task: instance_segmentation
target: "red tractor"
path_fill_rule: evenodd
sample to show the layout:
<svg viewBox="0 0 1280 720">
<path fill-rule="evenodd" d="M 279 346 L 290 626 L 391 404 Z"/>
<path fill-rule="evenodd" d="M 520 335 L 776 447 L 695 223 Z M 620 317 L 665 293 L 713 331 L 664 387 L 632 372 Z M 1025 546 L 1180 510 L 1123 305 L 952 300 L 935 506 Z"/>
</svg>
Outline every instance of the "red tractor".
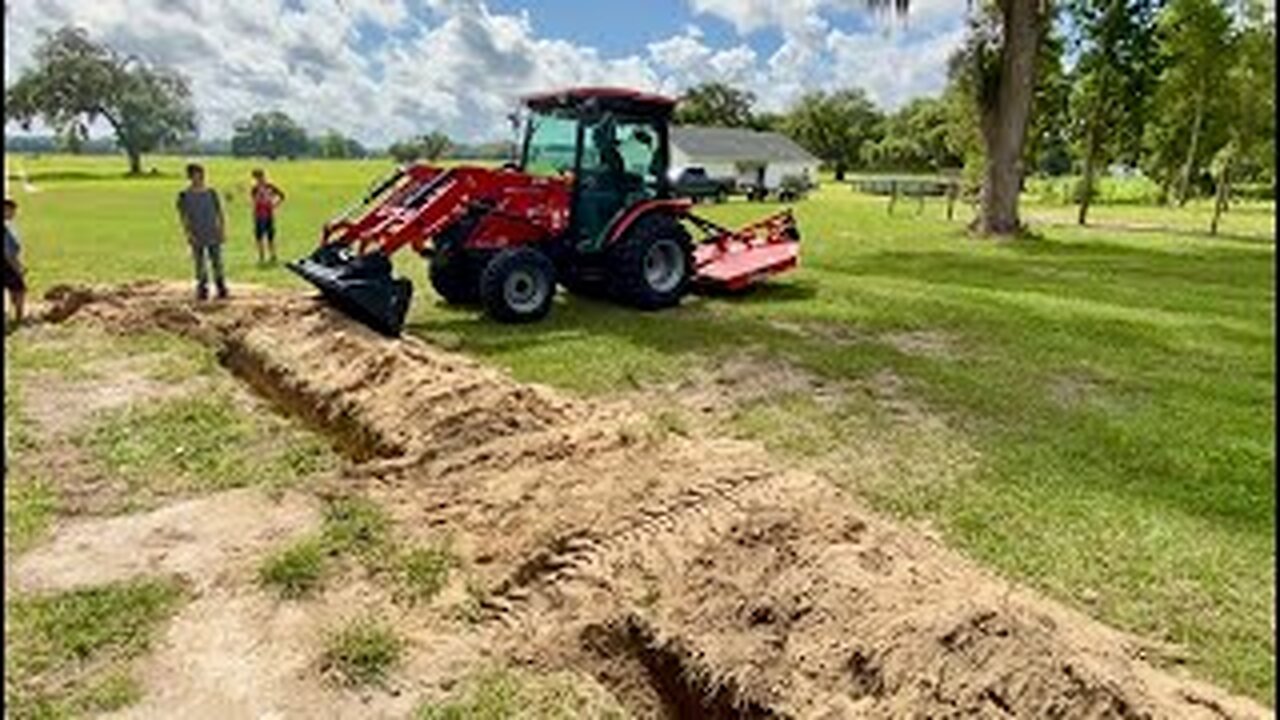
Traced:
<svg viewBox="0 0 1280 720">
<path fill-rule="evenodd" d="M 375 186 L 358 204 L 324 226 L 320 249 L 288 266 L 318 287 L 329 301 L 379 332 L 398 336 L 413 292 L 410 280 L 393 277 L 390 256 L 406 244 L 429 260 L 429 280 L 446 303 L 480 303 L 491 317 L 503 322 L 528 322 L 547 315 L 558 283 L 574 293 L 607 298 L 648 311 L 674 306 L 693 288 L 736 290 L 797 265 L 799 235 L 789 209 L 735 231 L 690 214 L 690 200 L 670 198 L 668 127 L 675 101 L 666 97 L 624 89 L 582 88 L 527 97 L 520 162 L 500 168 L 406 166 Z M 684 222 L 706 235 L 695 244 Z"/>
</svg>

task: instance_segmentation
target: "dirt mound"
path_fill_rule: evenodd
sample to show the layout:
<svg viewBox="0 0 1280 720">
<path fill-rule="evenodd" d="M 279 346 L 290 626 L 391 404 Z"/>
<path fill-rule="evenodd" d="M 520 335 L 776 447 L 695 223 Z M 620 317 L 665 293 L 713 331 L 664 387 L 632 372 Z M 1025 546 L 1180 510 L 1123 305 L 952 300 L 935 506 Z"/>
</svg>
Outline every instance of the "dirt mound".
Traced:
<svg viewBox="0 0 1280 720">
<path fill-rule="evenodd" d="M 1000 717 L 1122 718 L 1267 717 L 1270 711 L 1216 689 L 1156 670 L 1134 657 L 1135 641 L 1090 619 L 1001 581 L 927 539 L 872 514 L 831 485 L 805 473 L 782 471 L 753 443 L 645 434 L 625 412 L 565 399 L 411 338 L 388 342 L 307 298 L 242 296 L 230 303 L 198 307 L 160 285 L 96 292 L 65 316 L 122 329 L 158 326 L 216 343 L 223 361 L 265 394 L 327 428 L 357 464 L 350 472 L 410 532 L 448 532 L 465 564 L 475 569 L 488 608 L 483 633 L 512 660 L 546 668 L 570 667 L 593 674 L 640 717 Z"/>
</svg>

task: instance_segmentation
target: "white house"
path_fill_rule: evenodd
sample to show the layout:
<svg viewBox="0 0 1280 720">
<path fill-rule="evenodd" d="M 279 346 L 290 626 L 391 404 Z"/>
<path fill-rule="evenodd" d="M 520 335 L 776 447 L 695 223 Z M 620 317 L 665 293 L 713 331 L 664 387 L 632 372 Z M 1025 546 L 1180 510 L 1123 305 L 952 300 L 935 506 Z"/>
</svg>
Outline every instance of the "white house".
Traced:
<svg viewBox="0 0 1280 720">
<path fill-rule="evenodd" d="M 791 175 L 806 177 L 816 184 L 820 161 L 789 138 L 778 133 L 736 128 L 688 126 L 675 126 L 670 129 L 670 173 L 673 180 L 686 168 L 695 167 L 704 168 L 708 176 L 715 178 L 732 178 L 742 185 L 762 185 L 771 190 L 778 188 L 783 178 Z"/>
</svg>

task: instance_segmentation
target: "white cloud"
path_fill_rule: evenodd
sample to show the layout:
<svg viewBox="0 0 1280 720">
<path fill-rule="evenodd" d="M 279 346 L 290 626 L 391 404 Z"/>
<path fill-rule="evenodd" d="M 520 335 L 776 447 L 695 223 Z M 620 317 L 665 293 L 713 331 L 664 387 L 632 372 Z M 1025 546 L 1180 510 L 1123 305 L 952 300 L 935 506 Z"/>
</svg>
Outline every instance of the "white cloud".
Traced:
<svg viewBox="0 0 1280 720">
<path fill-rule="evenodd" d="M 816 17 L 818 10 L 827 3 L 823 0 L 690 0 L 692 8 L 696 13 L 716 16 L 729 22 L 742 34 L 748 34 L 774 25 L 786 29 L 809 18 Z"/>
<path fill-rule="evenodd" d="M 912 98 L 937 92 L 945 85 L 947 60 L 963 42 L 965 30 L 959 27 L 948 31 L 911 40 L 899 40 L 891 33 L 870 33 L 846 34 L 838 30 L 832 31 L 827 40 L 834 76 L 842 78 L 857 79 L 855 84 L 866 89 L 870 98 L 883 107 L 894 109 Z"/>
<path fill-rule="evenodd" d="M 722 80 L 755 92 L 763 109 L 779 110 L 803 91 L 858 83 L 888 104 L 941 88 L 942 66 L 961 26 L 954 8 L 965 0 L 916 0 L 909 27 L 891 31 L 847 32 L 832 28 L 828 15 L 862 8 L 861 0 L 689 0 L 692 11 L 723 17 L 745 34 L 767 27 L 779 27 L 784 38 L 778 48 L 762 57 L 746 42 L 715 47 L 697 24 L 688 23 L 680 33 L 620 56 L 606 56 L 591 47 L 540 35 L 530 12 L 493 12 L 480 0 L 27 0 L 10 0 L 6 24 L 5 84 L 28 64 L 40 30 L 72 22 L 121 50 L 181 69 L 191 80 L 204 137 L 227 136 L 234 121 L 259 111 L 281 109 L 315 132 L 331 127 L 374 145 L 437 127 L 464 141 L 507 137 L 506 115 L 522 93 L 571 85 L 624 85 L 674 94 L 699 81 Z"/>
</svg>

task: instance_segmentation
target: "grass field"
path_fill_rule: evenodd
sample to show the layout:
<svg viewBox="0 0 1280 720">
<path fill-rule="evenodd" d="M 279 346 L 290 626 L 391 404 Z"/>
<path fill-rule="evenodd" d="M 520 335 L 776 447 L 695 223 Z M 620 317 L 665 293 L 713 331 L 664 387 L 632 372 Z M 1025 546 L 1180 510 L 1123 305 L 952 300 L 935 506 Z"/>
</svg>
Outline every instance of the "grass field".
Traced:
<svg viewBox="0 0 1280 720">
<path fill-rule="evenodd" d="M 1010 244 L 971 240 L 963 232 L 966 208 L 950 223 L 935 200 L 918 215 L 909 201 L 888 217 L 884 200 L 830 184 L 795 208 L 805 240 L 802 270 L 740 298 L 693 300 L 677 311 L 648 316 L 577 298 L 561 299 L 548 322 L 507 328 L 435 302 L 418 258 L 397 258 L 418 287 L 409 330 L 509 368 L 519 377 L 594 395 L 682 376 L 694 365 L 750 352 L 782 360 L 831 381 L 854 382 L 890 371 L 910 395 L 946 421 L 978 458 L 970 470 L 868 489 L 839 471 L 832 476 L 887 510 L 930 522 L 953 545 L 1002 572 L 1156 642 L 1180 646 L 1191 668 L 1215 681 L 1274 703 L 1274 204 L 1240 204 L 1227 215 L 1219 238 L 1204 236 L 1209 207 L 1194 203 L 1183 211 L 1134 206 L 1097 206 L 1098 228 L 1072 228 L 1073 208 L 1032 202 L 1025 209 L 1041 239 Z M 182 160 L 153 157 L 160 176 L 125 181 L 119 158 L 11 158 L 11 173 L 22 167 L 34 193 L 11 179 L 32 284 L 38 291 L 55 283 L 189 277 L 189 263 L 173 209 Z M 289 196 L 279 221 L 281 258 L 294 258 L 312 248 L 320 225 L 390 167 L 386 162 L 307 162 L 266 165 Z M 795 395 L 767 400 L 745 411 L 736 426 L 802 463 L 815 456 L 836 457 L 867 424 L 868 411 L 854 399 L 833 408 Z M 254 263 L 246 196 L 252 162 L 210 160 L 210 183 L 227 193 L 232 236 L 227 259 L 232 281 L 305 287 L 281 267 L 259 268 Z M 745 222 L 771 207 L 735 202 L 705 211 L 720 222 Z M 943 350 L 919 353 L 890 338 L 912 335 L 934 339 Z M 909 432 L 890 437 L 905 444 L 929 440 Z"/>
</svg>

